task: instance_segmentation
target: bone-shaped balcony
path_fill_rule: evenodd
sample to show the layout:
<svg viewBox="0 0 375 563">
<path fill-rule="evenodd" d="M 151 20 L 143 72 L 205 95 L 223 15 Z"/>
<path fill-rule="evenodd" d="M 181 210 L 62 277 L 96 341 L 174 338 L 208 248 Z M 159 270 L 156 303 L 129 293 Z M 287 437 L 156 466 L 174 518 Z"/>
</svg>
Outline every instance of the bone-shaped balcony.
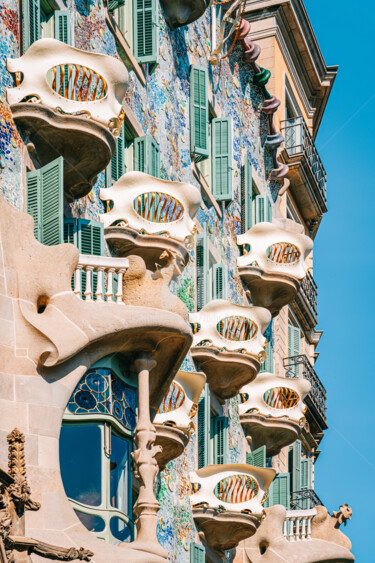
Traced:
<svg viewBox="0 0 375 563">
<path fill-rule="evenodd" d="M 289 232 L 267 222 L 255 224 L 247 233 L 237 236 L 237 242 L 243 254 L 236 259 L 240 276 L 249 289 L 252 302 L 256 305 L 268 308 L 274 317 L 283 306 L 293 301 L 297 294 L 300 284 L 305 277 L 307 272 L 305 262 L 313 247 L 313 243 L 310 238 L 302 234 Z"/>
<path fill-rule="evenodd" d="M 180 371 L 171 384 L 168 391 L 165 396 L 157 414 L 154 420 L 157 436 L 155 444 L 162 446 L 162 451 L 155 456 L 161 472 L 168 462 L 180 456 L 187 445 L 191 435 L 194 431 L 194 426 L 192 420 L 196 413 L 198 406 L 197 404 L 206 380 L 204 374 L 195 372 L 184 372 Z"/>
<path fill-rule="evenodd" d="M 124 116 L 124 111 L 121 104 L 128 84 L 128 74 L 124 65 L 118 60 L 112 57 L 94 53 L 85 52 L 53 39 L 41 39 L 32 44 L 24 55 L 17 59 L 7 59 L 7 70 L 15 75 L 16 87 L 7 90 L 7 98 L 15 121 L 26 137 L 31 155 L 42 166 L 60 156 L 64 157 L 64 189 L 70 198 L 78 198 L 88 194 L 96 180 L 98 173 L 105 169 L 115 151 L 116 139 L 120 132 Z"/>
<path fill-rule="evenodd" d="M 194 520 L 205 543 L 209 545 L 213 551 L 222 556 L 226 550 L 235 548 L 239 542 L 252 536 L 258 528 L 263 511 L 263 502 L 267 499 L 265 494 L 275 475 L 275 470 L 267 468 L 259 468 L 246 464 L 228 464 L 226 465 L 210 465 L 191 473 L 190 477 L 193 493 L 190 498 Z"/>
<path fill-rule="evenodd" d="M 165 251 L 176 254 L 178 268 L 182 269 L 189 262 L 189 252 L 193 247 L 193 234 L 195 230 L 195 225 L 193 219 L 197 212 L 201 201 L 200 191 L 195 187 L 186 183 L 172 182 L 159 179 L 140 172 L 131 172 L 124 175 L 110 188 L 100 190 L 100 196 L 102 200 L 113 202 L 113 207 L 109 212 L 100 216 L 105 228 L 105 238 L 118 256 L 126 256 L 132 254 L 142 256 L 149 270 L 155 270 L 155 264 L 160 263 L 160 257 Z"/>
<path fill-rule="evenodd" d="M 310 382 L 303 378 L 297 379 L 284 378 L 270 373 L 260 373 L 253 382 L 243 387 L 240 393 L 240 403 L 238 407 L 241 422 L 247 434 L 251 436 L 253 449 L 266 445 L 267 457 L 276 456 L 283 447 L 293 443 L 297 440 L 306 421 L 304 415 L 306 407 L 302 400 L 309 392 L 311 388 Z"/>
<path fill-rule="evenodd" d="M 189 318 L 193 328 L 194 338 L 191 352 L 193 359 L 199 363 L 201 369 L 206 375 L 209 387 L 220 399 L 224 400 L 235 396 L 243 386 L 254 380 L 265 357 L 265 349 L 267 342 L 263 335 L 271 319 L 271 314 L 267 309 L 259 307 L 249 307 L 236 305 L 224 300 L 216 300 L 210 302 L 197 313 L 190 314 Z"/>
</svg>

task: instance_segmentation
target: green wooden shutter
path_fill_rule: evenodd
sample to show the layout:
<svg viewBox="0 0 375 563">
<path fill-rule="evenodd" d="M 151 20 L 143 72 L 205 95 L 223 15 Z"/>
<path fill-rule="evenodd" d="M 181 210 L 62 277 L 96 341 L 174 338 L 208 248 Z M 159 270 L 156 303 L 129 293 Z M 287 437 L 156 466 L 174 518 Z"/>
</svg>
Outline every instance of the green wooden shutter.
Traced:
<svg viewBox="0 0 375 563">
<path fill-rule="evenodd" d="M 133 0 L 133 14 L 134 36 L 134 53 L 136 58 L 139 63 L 153 63 L 157 62 L 158 48 L 157 49 L 158 35 L 157 31 L 158 23 L 158 15 L 157 0 Z"/>
<path fill-rule="evenodd" d="M 198 439 L 197 443 L 198 447 L 198 468 L 201 468 L 209 464 L 210 454 L 210 392 L 207 384 L 206 383 L 204 390 L 198 403 L 198 416 L 197 427 Z"/>
<path fill-rule="evenodd" d="M 220 201 L 225 200 L 225 201 L 233 199 L 232 189 L 233 171 L 232 123 L 231 118 L 221 118 L 212 120 L 212 192 L 216 199 Z"/>
<path fill-rule="evenodd" d="M 217 416 L 212 419 L 213 448 L 213 464 L 226 464 L 228 460 L 229 432 L 229 422 L 227 417 Z"/>
<path fill-rule="evenodd" d="M 205 563 L 205 548 L 201 545 L 194 542 L 190 542 L 190 563 Z"/>
<path fill-rule="evenodd" d="M 149 175 L 156 177 L 160 177 L 160 149 L 158 144 L 153 138 L 149 136 L 148 138 L 149 148 Z"/>
<path fill-rule="evenodd" d="M 108 0 L 108 10 L 111 11 L 112 11 L 121 7 L 125 5 L 125 0 Z"/>
<path fill-rule="evenodd" d="M 39 242 L 41 239 L 40 210 L 40 173 L 38 169 L 34 171 L 27 172 L 27 213 L 33 217 L 34 221 L 34 235 Z"/>
<path fill-rule="evenodd" d="M 149 135 L 139 137 L 134 139 L 134 170 L 146 173 L 156 177 L 160 177 L 160 148 L 157 142 Z"/>
<path fill-rule="evenodd" d="M 196 260 L 197 270 L 196 274 L 197 278 L 197 311 L 203 308 L 205 304 L 209 301 L 209 249 L 207 233 L 205 232 L 197 234 L 196 249 Z"/>
<path fill-rule="evenodd" d="M 41 38 L 40 5 L 40 0 L 22 0 L 22 4 L 23 12 L 22 16 L 23 24 L 23 48 L 24 52 L 28 49 L 30 45 L 36 41 Z"/>
<path fill-rule="evenodd" d="M 277 474 L 270 486 L 268 490 L 269 494 L 269 497 L 263 506 L 268 507 L 281 504 L 288 510 L 290 509 L 290 473 L 284 473 L 282 474 Z"/>
<path fill-rule="evenodd" d="M 266 222 L 272 222 L 272 206 L 268 196 L 264 195 L 258 195 L 255 199 L 255 223 Z"/>
<path fill-rule="evenodd" d="M 289 447 L 289 471 L 291 475 L 291 492 L 301 491 L 301 443 L 298 439 L 293 445 Z"/>
<path fill-rule="evenodd" d="M 121 129 L 119 137 L 117 139 L 116 150 L 112 158 L 111 163 L 111 176 L 114 181 L 117 181 L 125 172 L 125 139 L 124 124 Z"/>
<path fill-rule="evenodd" d="M 74 245 L 78 247 L 78 238 L 77 219 L 75 218 L 65 218 L 64 221 L 64 243 L 69 243 Z"/>
<path fill-rule="evenodd" d="M 99 256 L 103 254 L 103 230 L 104 226 L 103 223 L 82 219 L 78 219 L 78 247 L 81 254 L 87 254 Z"/>
<path fill-rule="evenodd" d="M 272 222 L 272 205 L 270 200 L 269 197 L 267 197 L 265 209 L 265 221 L 268 222 Z"/>
<path fill-rule="evenodd" d="M 227 270 L 227 266 L 223 264 L 214 264 L 212 270 L 213 275 L 212 276 L 212 299 L 222 299 L 227 300 L 227 278 L 228 274 Z"/>
<path fill-rule="evenodd" d="M 311 458 L 305 458 L 301 460 L 301 484 L 300 491 L 308 491 L 312 489 L 312 462 Z M 302 509 L 308 510 L 312 508 L 310 499 L 305 499 L 302 503 Z"/>
<path fill-rule="evenodd" d="M 55 37 L 56 39 L 69 45 L 72 45 L 72 22 L 71 24 L 72 15 L 69 10 L 57 10 L 54 12 L 55 22 Z"/>
<path fill-rule="evenodd" d="M 252 165 L 249 158 L 246 156 L 242 172 L 241 187 L 241 232 L 246 233 L 252 226 L 252 201 L 253 197 L 252 188 Z"/>
<path fill-rule="evenodd" d="M 292 357 L 299 356 L 301 352 L 300 348 L 301 336 L 301 332 L 299 328 L 292 325 L 288 323 L 288 357 Z M 292 377 L 300 377 L 301 373 L 301 365 L 296 365 L 288 368 L 289 373 L 288 375 Z"/>
<path fill-rule="evenodd" d="M 266 446 L 264 445 L 250 453 L 246 454 L 246 463 L 253 466 L 262 468 L 266 466 Z"/>
<path fill-rule="evenodd" d="M 134 143 L 134 170 L 146 173 L 146 136 L 135 138 Z"/>
<path fill-rule="evenodd" d="M 39 170 L 40 174 L 41 212 L 41 243 L 51 246 L 63 243 L 63 158 L 59 157 Z"/>
<path fill-rule="evenodd" d="M 198 161 L 209 156 L 208 125 L 209 116 L 208 103 L 208 74 L 207 70 L 193 65 L 190 72 L 190 131 L 191 153 L 196 156 L 195 160 Z"/>
<path fill-rule="evenodd" d="M 261 364 L 260 373 L 272 373 L 274 372 L 273 349 L 272 345 L 270 341 L 267 342 L 266 351 L 266 357 L 265 361 Z"/>
</svg>

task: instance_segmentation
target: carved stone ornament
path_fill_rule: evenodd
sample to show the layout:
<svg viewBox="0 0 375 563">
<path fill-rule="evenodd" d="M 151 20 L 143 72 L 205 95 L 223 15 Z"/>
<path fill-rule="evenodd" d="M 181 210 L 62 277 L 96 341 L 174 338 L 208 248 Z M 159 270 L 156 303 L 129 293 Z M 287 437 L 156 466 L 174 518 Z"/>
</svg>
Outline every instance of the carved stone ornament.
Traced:
<svg viewBox="0 0 375 563">
<path fill-rule="evenodd" d="M 72 547 L 68 548 L 55 546 L 24 536 L 24 512 L 28 510 L 38 511 L 42 505 L 31 499 L 31 491 L 26 478 L 26 468 L 24 448 L 25 437 L 16 427 L 7 437 L 9 446 L 8 463 L 8 473 L 0 468 L 0 563 L 17 563 L 16 552 L 22 552 L 33 553 L 51 560 L 68 561 L 80 560 L 89 562 L 94 553 L 85 549 Z M 12 535 L 14 533 L 23 535 Z"/>
</svg>

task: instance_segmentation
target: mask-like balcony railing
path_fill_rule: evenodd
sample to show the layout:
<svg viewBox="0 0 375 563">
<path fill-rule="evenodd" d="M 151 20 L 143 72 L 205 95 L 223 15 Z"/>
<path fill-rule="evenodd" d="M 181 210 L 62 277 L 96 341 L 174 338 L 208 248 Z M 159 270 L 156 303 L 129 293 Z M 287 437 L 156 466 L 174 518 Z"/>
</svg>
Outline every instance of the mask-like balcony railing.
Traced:
<svg viewBox="0 0 375 563">
<path fill-rule="evenodd" d="M 188 443 L 191 435 L 194 431 L 194 425 L 192 420 L 197 413 L 198 405 L 198 401 L 204 386 L 206 379 L 204 374 L 195 372 L 184 372 L 180 371 L 173 381 L 164 399 L 154 420 L 154 424 L 157 434 L 156 445 L 162 446 L 162 451 L 155 456 L 161 472 L 168 462 L 180 456 Z"/>
<path fill-rule="evenodd" d="M 54 39 L 45 38 L 34 42 L 23 56 L 17 59 L 7 59 L 7 69 L 15 75 L 16 87 L 7 90 L 7 97 L 15 122 L 25 133 L 40 165 L 44 165 L 61 155 L 64 159 L 64 188 L 68 196 L 75 198 L 81 197 L 89 193 L 96 180 L 97 174 L 107 166 L 115 150 L 117 137 L 121 130 L 124 114 L 122 103 L 128 83 L 128 74 L 124 65 L 113 57 L 82 51 Z"/>
<path fill-rule="evenodd" d="M 141 256 L 145 261 L 148 268 L 154 270 L 163 252 L 170 251 L 177 255 L 179 268 L 183 268 L 189 261 L 189 252 L 194 246 L 193 234 L 195 230 L 194 218 L 199 208 L 201 201 L 200 191 L 195 187 L 186 183 L 165 181 L 139 172 L 130 172 L 122 176 L 112 187 L 100 190 L 100 196 L 104 201 L 113 201 L 113 207 L 109 212 L 101 215 L 101 220 L 105 226 L 105 238 L 119 257 L 134 254 Z"/>
<path fill-rule="evenodd" d="M 246 432 L 252 439 L 252 445 L 255 450 L 265 444 L 268 458 L 277 455 L 283 447 L 293 443 L 297 440 L 306 421 L 305 416 L 306 407 L 303 400 L 311 388 L 311 384 L 305 378 L 293 379 L 282 377 L 269 373 L 260 373 L 253 382 L 243 387 L 240 392 L 240 402 L 238 406 L 240 421 Z"/>
<path fill-rule="evenodd" d="M 74 285 L 74 292 L 79 298 L 90 301 L 114 303 L 117 305 L 124 305 L 123 299 L 123 277 L 129 266 L 129 261 L 125 258 L 115 258 L 102 256 L 86 255 L 80 255 L 78 264 L 74 274 L 73 287 Z"/>
<path fill-rule="evenodd" d="M 193 493 L 190 498 L 194 520 L 205 542 L 216 552 L 221 554 L 226 550 L 235 548 L 240 541 L 253 535 L 258 527 L 263 511 L 263 504 L 267 496 L 265 492 L 269 487 L 275 475 L 275 470 L 268 468 L 259 468 L 245 464 L 229 464 L 227 465 L 210 465 L 191 473 L 190 477 Z"/>
<path fill-rule="evenodd" d="M 294 194 L 297 201 L 304 201 L 305 205 L 301 205 L 302 212 L 306 214 L 305 218 L 310 219 L 327 211 L 326 198 L 326 173 L 323 165 L 310 133 L 302 116 L 281 121 L 281 131 L 285 140 L 285 152 L 286 160 L 291 172 L 290 175 L 291 189 Z M 306 194 L 308 197 L 308 203 L 306 200 Z"/>
<path fill-rule="evenodd" d="M 302 282 L 294 302 L 291 305 L 304 330 L 308 331 L 314 328 L 317 324 L 318 294 L 317 286 L 311 273 L 308 271 L 306 276 Z"/>
<path fill-rule="evenodd" d="M 323 429 L 327 429 L 326 420 L 326 391 L 309 360 L 305 354 L 297 356 L 284 358 L 283 362 L 286 372 L 286 376 L 292 378 L 301 377 L 301 375 L 311 383 L 311 391 L 306 397 L 305 401 L 309 411 L 313 416 L 313 420 L 309 420 L 310 425 L 312 428 L 313 432 L 319 432 Z M 316 422 L 316 429 L 315 426 L 314 421 Z"/>
<path fill-rule="evenodd" d="M 237 236 L 237 242 L 243 254 L 236 259 L 240 276 L 250 290 L 251 300 L 255 305 L 268 308 L 274 316 L 278 314 L 281 308 L 292 301 L 296 296 L 301 283 L 304 279 L 307 271 L 305 262 L 313 247 L 312 239 L 302 234 L 289 232 L 267 222 L 255 224 L 247 233 Z"/>
<path fill-rule="evenodd" d="M 260 369 L 261 364 L 265 358 L 265 349 L 267 342 L 263 334 L 271 320 L 271 314 L 267 309 L 259 307 L 248 307 L 236 305 L 224 300 L 214 300 L 203 307 L 199 312 L 190 314 L 189 318 L 193 328 L 194 338 L 191 352 L 193 359 L 199 363 L 201 369 L 206 375 L 210 390 L 223 400 L 234 397 L 244 385 L 254 380 Z"/>
<path fill-rule="evenodd" d="M 322 502 L 313 489 L 307 489 L 309 490 L 298 491 L 294 491 L 290 496 L 290 506 L 292 510 L 307 510 L 312 509 L 316 506 L 323 506 Z"/>
</svg>

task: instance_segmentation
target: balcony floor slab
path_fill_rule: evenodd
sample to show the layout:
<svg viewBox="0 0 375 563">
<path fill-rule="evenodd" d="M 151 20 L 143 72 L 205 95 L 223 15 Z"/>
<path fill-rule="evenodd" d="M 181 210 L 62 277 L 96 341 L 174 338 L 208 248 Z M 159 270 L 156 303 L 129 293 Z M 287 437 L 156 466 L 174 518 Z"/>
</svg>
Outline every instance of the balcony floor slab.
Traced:
<svg viewBox="0 0 375 563">
<path fill-rule="evenodd" d="M 266 446 L 267 457 L 272 457 L 279 454 L 282 448 L 295 442 L 300 435 L 301 429 L 298 423 L 284 418 L 273 418 L 265 417 L 261 414 L 247 413 L 240 416 L 240 422 L 244 429 L 247 435 L 251 437 L 252 441 L 252 447 L 256 449 L 264 445 Z"/>
<path fill-rule="evenodd" d="M 154 424 L 157 433 L 157 437 L 155 443 L 156 447 L 158 445 L 162 446 L 162 451 L 155 456 L 158 463 L 160 472 L 164 470 L 165 466 L 171 461 L 179 457 L 183 452 L 189 441 L 189 436 L 182 430 L 176 427 L 163 424 Z"/>
</svg>

